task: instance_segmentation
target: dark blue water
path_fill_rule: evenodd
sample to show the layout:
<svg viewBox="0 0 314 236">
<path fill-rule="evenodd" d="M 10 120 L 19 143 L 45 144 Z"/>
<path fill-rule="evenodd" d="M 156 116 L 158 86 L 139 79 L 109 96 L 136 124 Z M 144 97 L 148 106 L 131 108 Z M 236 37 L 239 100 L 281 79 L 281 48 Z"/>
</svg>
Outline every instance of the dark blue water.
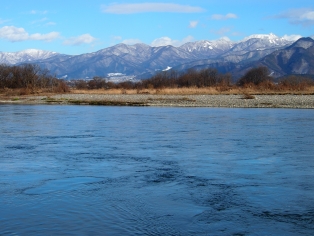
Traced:
<svg viewBox="0 0 314 236">
<path fill-rule="evenodd" d="M 165 108 L 80 106 L 0 105 L 0 235 L 314 235 L 314 110 L 270 109 Z"/>
</svg>

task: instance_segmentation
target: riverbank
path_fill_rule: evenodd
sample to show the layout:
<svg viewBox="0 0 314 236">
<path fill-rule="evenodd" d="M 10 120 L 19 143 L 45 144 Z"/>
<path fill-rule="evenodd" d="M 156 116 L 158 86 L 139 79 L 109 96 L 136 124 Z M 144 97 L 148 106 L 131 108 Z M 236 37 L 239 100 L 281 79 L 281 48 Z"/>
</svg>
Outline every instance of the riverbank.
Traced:
<svg viewBox="0 0 314 236">
<path fill-rule="evenodd" d="M 184 107 L 227 107 L 250 108 L 301 108 L 314 109 L 314 95 L 294 95 L 290 94 L 284 95 L 253 95 L 249 96 L 241 95 L 163 95 L 141 94 L 72 94 L 63 94 L 32 96 L 34 95 L 8 97 L 2 96 L 0 99 L 0 104 L 61 104 L 94 105 L 134 106 L 161 106 Z"/>
</svg>

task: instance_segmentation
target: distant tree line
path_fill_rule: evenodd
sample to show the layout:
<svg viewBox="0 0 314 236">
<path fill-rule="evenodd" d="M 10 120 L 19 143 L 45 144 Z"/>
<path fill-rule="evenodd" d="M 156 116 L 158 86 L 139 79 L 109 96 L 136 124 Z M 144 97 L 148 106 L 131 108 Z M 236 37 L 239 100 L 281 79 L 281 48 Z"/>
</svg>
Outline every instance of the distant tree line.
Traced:
<svg viewBox="0 0 314 236">
<path fill-rule="evenodd" d="M 0 89 L 24 89 L 25 93 L 31 93 L 39 89 L 43 89 L 48 90 L 52 92 L 65 92 L 69 91 L 67 84 L 62 80 L 58 79 L 50 74 L 49 70 L 40 68 L 38 65 L 32 64 L 25 64 L 23 65 L 15 66 L 4 65 L 0 65 Z"/>
<path fill-rule="evenodd" d="M 314 80 L 306 76 L 302 75 L 291 75 L 285 76 L 281 78 L 275 83 L 273 78 L 270 73 L 267 67 L 261 66 L 262 67 L 253 68 L 249 70 L 246 74 L 237 81 L 236 85 L 243 87 L 254 87 L 261 90 L 265 89 L 272 90 L 283 90 L 300 91 L 312 86 L 314 86 Z"/>
<path fill-rule="evenodd" d="M 204 69 L 200 70 L 190 69 L 186 71 L 188 72 L 182 73 L 178 73 L 177 71 L 171 70 L 158 73 L 151 78 L 147 80 L 143 80 L 140 85 L 144 88 L 152 88 L 159 89 L 167 87 L 173 87 L 177 88 L 188 87 L 196 87 L 201 88 L 201 87 L 224 86 L 231 86 L 231 74 L 220 74 L 217 70 L 212 68 L 207 68 L 209 69 Z"/>
<path fill-rule="evenodd" d="M 114 83 L 106 80 L 105 78 L 95 77 L 91 80 L 77 80 L 72 83 L 72 87 L 79 89 L 114 89 L 112 88 L 121 89 L 153 89 L 195 87 L 199 88 L 208 87 L 215 87 L 224 90 L 233 86 L 254 88 L 262 90 L 303 90 L 310 86 L 314 86 L 314 80 L 300 75 L 292 75 L 284 77 L 275 82 L 267 67 L 261 66 L 262 67 L 253 68 L 247 71 L 236 83 L 232 83 L 232 77 L 230 73 L 222 74 L 213 68 L 208 68 L 200 70 L 190 69 L 185 72 L 181 73 L 174 70 L 162 71 L 147 79 L 138 82 L 126 81 L 118 83 Z"/>
<path fill-rule="evenodd" d="M 310 86 L 314 86 L 314 80 L 300 75 L 292 75 L 282 78 L 275 83 L 267 67 L 259 67 L 248 70 L 245 75 L 240 78 L 236 83 L 232 83 L 232 77 L 230 73 L 222 74 L 213 68 L 208 68 L 199 70 L 191 69 L 180 73 L 174 70 L 162 71 L 147 79 L 136 82 L 128 81 L 117 83 L 110 82 L 103 78 L 97 76 L 90 80 L 81 80 L 67 81 L 61 80 L 50 74 L 49 70 L 40 68 L 38 65 L 30 64 L 27 64 L 18 66 L 0 65 L 0 89 L 20 89 L 26 93 L 33 93 L 38 90 L 42 90 L 54 92 L 68 92 L 70 87 L 77 89 L 87 90 L 98 89 L 135 89 L 139 90 L 144 89 L 182 88 L 197 87 L 197 88 L 210 87 L 214 87 L 223 90 L 236 86 L 241 87 L 250 87 L 262 90 L 266 89 L 279 90 L 303 90 Z"/>
<path fill-rule="evenodd" d="M 150 78 L 138 82 L 126 81 L 118 83 L 109 82 L 105 79 L 100 77 L 95 77 L 91 80 L 78 80 L 74 81 L 73 86 L 78 89 L 102 89 L 100 88 L 109 89 L 113 88 L 132 89 L 154 89 L 171 88 L 194 87 L 198 87 L 225 86 L 231 86 L 231 80 L 232 78 L 230 74 L 219 74 L 217 70 L 212 68 L 199 70 L 190 69 L 184 73 L 179 73 L 175 70 L 163 71 L 156 74 Z"/>
</svg>

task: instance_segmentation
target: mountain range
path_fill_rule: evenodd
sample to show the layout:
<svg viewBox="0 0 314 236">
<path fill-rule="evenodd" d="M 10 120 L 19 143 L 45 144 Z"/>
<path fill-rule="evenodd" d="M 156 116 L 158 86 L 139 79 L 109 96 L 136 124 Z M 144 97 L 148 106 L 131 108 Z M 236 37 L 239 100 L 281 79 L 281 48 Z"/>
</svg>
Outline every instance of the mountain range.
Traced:
<svg viewBox="0 0 314 236">
<path fill-rule="evenodd" d="M 307 74 L 314 75 L 314 40 L 311 38 L 302 38 L 297 41 L 290 46 L 284 49 L 276 51 L 268 55 L 257 62 L 253 66 L 259 65 L 268 67 L 272 72 L 274 77 L 277 77 L 292 74 Z"/>
<path fill-rule="evenodd" d="M 60 78 L 75 79 L 80 79 L 91 78 L 95 76 L 108 77 L 122 76 L 127 79 L 134 78 L 140 79 L 147 78 L 151 76 L 158 71 L 168 70 L 172 68 L 177 70 L 182 71 L 192 68 L 198 69 L 211 67 L 216 69 L 222 73 L 230 72 L 237 78 L 250 68 L 261 65 L 267 66 L 271 71 L 273 76 L 277 77 L 293 73 L 310 74 L 314 74 L 313 67 L 314 56 L 313 51 L 314 40 L 311 38 L 302 38 L 295 42 L 284 39 L 272 34 L 266 35 L 253 35 L 238 42 L 233 42 L 224 38 L 212 41 L 205 40 L 187 43 L 179 47 L 169 46 L 152 47 L 145 44 L 138 44 L 132 45 L 120 44 L 100 50 L 96 52 L 77 55 L 67 55 L 53 52 L 31 49 L 14 53 L 0 52 L 0 63 L 4 64 L 15 65 L 26 63 L 34 63 L 48 69 Z"/>
</svg>

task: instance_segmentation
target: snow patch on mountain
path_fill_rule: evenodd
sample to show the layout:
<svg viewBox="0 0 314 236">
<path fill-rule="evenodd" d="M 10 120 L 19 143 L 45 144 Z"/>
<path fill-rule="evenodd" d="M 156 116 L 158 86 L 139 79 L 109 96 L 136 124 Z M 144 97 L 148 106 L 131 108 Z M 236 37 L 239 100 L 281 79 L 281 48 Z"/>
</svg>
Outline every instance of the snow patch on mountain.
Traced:
<svg viewBox="0 0 314 236">
<path fill-rule="evenodd" d="M 124 76 L 126 74 L 120 73 L 108 73 L 107 76 L 110 77 Z"/>
<path fill-rule="evenodd" d="M 167 71 L 172 69 L 172 67 L 168 66 L 167 67 L 167 68 L 161 71 Z"/>
</svg>

